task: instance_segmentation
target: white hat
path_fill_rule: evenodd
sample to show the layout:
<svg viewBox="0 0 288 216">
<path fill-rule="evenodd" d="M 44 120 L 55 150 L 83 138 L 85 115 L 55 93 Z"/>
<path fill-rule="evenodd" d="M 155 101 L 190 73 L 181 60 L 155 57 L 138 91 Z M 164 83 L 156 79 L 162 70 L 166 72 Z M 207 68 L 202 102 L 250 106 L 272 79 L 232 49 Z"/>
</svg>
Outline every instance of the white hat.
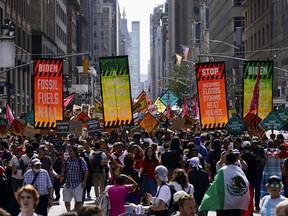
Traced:
<svg viewBox="0 0 288 216">
<path fill-rule="evenodd" d="M 184 191 L 182 190 L 175 192 L 173 196 L 173 199 L 175 203 L 179 201 L 178 200 L 183 196 L 188 194 Z"/>
<path fill-rule="evenodd" d="M 33 166 L 41 164 L 40 165 L 42 164 L 40 160 L 38 158 L 34 158 L 31 162 L 31 163 Z"/>
<path fill-rule="evenodd" d="M 168 171 L 166 167 L 162 165 L 160 165 L 156 167 L 155 170 L 156 173 L 158 177 L 161 181 L 168 181 Z"/>
<path fill-rule="evenodd" d="M 198 167 L 202 168 L 201 164 L 200 166 L 200 161 L 198 157 L 194 157 L 190 159 L 189 164 L 193 167 L 197 167 L 198 169 Z"/>
</svg>

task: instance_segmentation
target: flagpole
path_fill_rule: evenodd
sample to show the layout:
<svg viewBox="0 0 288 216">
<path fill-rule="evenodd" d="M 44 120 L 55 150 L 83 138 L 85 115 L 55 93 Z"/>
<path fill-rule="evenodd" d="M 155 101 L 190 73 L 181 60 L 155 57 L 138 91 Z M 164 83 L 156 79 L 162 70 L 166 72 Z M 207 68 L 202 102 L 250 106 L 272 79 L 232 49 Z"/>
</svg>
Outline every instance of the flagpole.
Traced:
<svg viewBox="0 0 288 216">
<path fill-rule="evenodd" d="M 258 130 L 258 126 L 257 121 L 258 123 L 257 119 L 258 121 L 258 112 L 259 98 L 259 94 L 260 88 L 258 85 L 258 95 L 257 99 L 256 112 L 256 122 L 255 120 L 256 127 L 256 133 L 259 138 Z M 260 75 L 261 77 L 261 68 L 259 63 L 258 65 L 258 72 L 257 76 L 259 76 Z M 258 81 L 260 82 L 260 80 Z M 260 83 L 258 84 L 260 85 Z"/>
</svg>

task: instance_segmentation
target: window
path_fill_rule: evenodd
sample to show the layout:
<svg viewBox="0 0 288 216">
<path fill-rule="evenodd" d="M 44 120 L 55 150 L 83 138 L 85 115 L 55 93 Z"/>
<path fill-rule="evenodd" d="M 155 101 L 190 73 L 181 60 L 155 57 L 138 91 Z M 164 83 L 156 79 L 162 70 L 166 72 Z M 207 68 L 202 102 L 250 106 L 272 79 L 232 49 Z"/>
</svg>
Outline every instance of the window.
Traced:
<svg viewBox="0 0 288 216">
<path fill-rule="evenodd" d="M 242 5 L 242 1 L 244 0 L 234 0 L 234 6 L 241 6 Z"/>
<path fill-rule="evenodd" d="M 263 26 L 262 31 L 262 44 L 264 47 L 265 43 L 265 31 Z"/>
<path fill-rule="evenodd" d="M 244 28 L 244 17 L 234 17 L 234 31 L 236 31 L 236 28 L 239 27 Z"/>
<path fill-rule="evenodd" d="M 270 35 L 270 29 L 268 23 L 266 26 L 267 36 L 267 40 L 266 38 L 267 42 L 265 43 L 269 43 Z"/>
</svg>

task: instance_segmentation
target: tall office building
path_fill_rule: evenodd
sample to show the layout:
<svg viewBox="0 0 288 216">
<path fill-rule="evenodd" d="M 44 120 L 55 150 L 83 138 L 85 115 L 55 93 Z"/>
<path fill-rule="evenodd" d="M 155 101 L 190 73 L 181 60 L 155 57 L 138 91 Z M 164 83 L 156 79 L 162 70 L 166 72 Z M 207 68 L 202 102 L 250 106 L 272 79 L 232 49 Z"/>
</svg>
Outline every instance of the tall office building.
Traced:
<svg viewBox="0 0 288 216">
<path fill-rule="evenodd" d="M 231 90 L 227 92 L 227 99 L 228 105 L 230 110 L 236 110 L 238 114 L 242 113 L 242 106 L 240 100 L 242 96 L 242 69 L 241 64 L 244 62 L 228 57 L 234 57 L 244 58 L 244 42 L 242 39 L 242 34 L 244 30 L 244 22 L 242 1 L 233 1 L 228 3 L 224 0 L 211 0 L 209 7 L 209 53 L 220 53 L 225 56 L 229 56 L 226 58 L 221 58 L 217 57 L 209 58 L 209 60 L 221 61 L 225 61 L 226 78 L 227 88 Z"/>
<path fill-rule="evenodd" d="M 129 53 L 129 58 L 130 78 L 131 88 L 132 94 L 132 98 L 136 98 L 141 92 L 140 85 L 140 22 L 138 21 L 132 21 L 132 30 L 130 34 L 131 42 L 131 49 Z"/>
</svg>

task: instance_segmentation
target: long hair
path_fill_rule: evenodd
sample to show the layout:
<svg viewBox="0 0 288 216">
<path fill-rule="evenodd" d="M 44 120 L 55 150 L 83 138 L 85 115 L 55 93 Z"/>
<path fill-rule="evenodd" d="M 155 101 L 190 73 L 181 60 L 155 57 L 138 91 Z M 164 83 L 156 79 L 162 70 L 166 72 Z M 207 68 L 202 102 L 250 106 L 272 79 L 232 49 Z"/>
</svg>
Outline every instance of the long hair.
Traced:
<svg viewBox="0 0 288 216">
<path fill-rule="evenodd" d="M 150 149 L 152 149 L 153 152 L 152 157 L 152 161 L 155 162 L 159 160 L 157 159 L 155 150 L 151 147 L 150 146 L 145 148 L 145 152 L 144 161 L 148 161 L 149 160 L 148 151 Z"/>
<path fill-rule="evenodd" d="M 178 183 L 183 187 L 181 188 L 185 188 L 187 186 L 188 182 L 188 176 L 186 172 L 182 169 L 175 169 L 173 173 L 173 176 L 171 181 L 173 181 Z"/>
</svg>

